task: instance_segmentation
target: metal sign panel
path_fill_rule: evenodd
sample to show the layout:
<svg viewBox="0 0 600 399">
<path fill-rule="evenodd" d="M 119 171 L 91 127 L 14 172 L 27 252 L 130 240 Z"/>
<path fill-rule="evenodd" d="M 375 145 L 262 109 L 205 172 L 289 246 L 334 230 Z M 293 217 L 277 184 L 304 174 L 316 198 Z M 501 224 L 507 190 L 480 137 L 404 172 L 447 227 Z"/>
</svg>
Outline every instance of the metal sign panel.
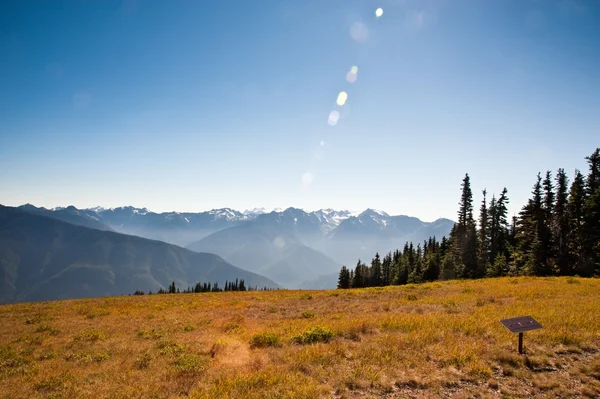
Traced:
<svg viewBox="0 0 600 399">
<path fill-rule="evenodd" d="M 500 323 L 510 331 L 513 333 L 521 333 L 542 328 L 542 325 L 530 316 L 525 316 L 521 317 L 518 317 L 500 320 Z"/>
</svg>

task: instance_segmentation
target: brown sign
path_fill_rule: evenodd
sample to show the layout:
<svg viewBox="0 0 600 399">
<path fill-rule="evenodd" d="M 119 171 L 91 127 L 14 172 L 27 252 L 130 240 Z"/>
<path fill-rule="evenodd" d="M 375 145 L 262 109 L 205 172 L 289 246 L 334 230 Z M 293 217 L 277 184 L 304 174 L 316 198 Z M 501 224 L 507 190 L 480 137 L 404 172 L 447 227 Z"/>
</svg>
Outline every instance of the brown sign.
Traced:
<svg viewBox="0 0 600 399">
<path fill-rule="evenodd" d="M 519 317 L 500 320 L 500 323 L 505 327 L 512 333 L 521 333 L 542 328 L 542 325 L 530 316 L 522 316 L 524 317 Z"/>
</svg>

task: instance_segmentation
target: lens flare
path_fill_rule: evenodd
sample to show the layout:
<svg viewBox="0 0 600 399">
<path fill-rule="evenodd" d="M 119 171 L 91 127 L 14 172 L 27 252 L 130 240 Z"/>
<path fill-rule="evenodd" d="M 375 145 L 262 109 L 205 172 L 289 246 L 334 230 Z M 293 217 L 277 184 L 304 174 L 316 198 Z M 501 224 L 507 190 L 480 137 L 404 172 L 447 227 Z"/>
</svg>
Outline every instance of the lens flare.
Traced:
<svg viewBox="0 0 600 399">
<path fill-rule="evenodd" d="M 347 93 L 344 91 L 343 91 L 338 94 L 338 96 L 336 102 L 339 106 L 343 106 L 346 102 L 348 97 Z"/>
<path fill-rule="evenodd" d="M 334 110 L 330 112 L 328 119 L 328 124 L 332 126 L 335 126 L 337 123 L 339 119 L 340 115 L 338 111 L 336 110 Z"/>
<path fill-rule="evenodd" d="M 378 18 L 382 16 L 383 14 L 383 9 L 381 8 L 377 8 L 375 12 L 376 17 Z"/>
<path fill-rule="evenodd" d="M 346 80 L 350 83 L 354 83 L 357 79 L 357 72 L 358 68 L 354 66 L 350 69 L 350 70 L 346 75 Z"/>
<path fill-rule="evenodd" d="M 325 143 L 322 139 L 320 142 L 320 146 L 324 146 L 325 144 Z"/>
<path fill-rule="evenodd" d="M 273 244 L 276 248 L 281 249 L 285 246 L 286 242 L 284 238 L 279 236 L 273 240 Z"/>
<path fill-rule="evenodd" d="M 356 22 L 351 26 L 350 30 L 350 34 L 351 36 L 355 41 L 362 42 L 366 41 L 368 37 L 369 33 L 367 27 L 363 24 L 359 22 Z"/>
<path fill-rule="evenodd" d="M 303 173 L 301 179 L 302 180 L 302 184 L 305 186 L 309 186 L 313 181 L 313 177 L 312 173 L 308 172 Z"/>
</svg>

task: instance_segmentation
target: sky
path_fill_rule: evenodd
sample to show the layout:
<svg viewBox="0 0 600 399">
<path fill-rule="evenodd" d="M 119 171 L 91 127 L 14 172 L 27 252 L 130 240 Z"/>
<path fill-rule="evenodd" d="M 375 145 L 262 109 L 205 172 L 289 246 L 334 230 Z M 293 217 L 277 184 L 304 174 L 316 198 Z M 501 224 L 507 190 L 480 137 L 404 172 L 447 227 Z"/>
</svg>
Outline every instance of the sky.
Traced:
<svg viewBox="0 0 600 399">
<path fill-rule="evenodd" d="M 575 168 L 587 172 L 586 158 L 600 145 L 600 1 L 548 0 L 353 0 L 59 1 L 0 1 L 0 204 L 13 206 L 29 203 L 39 206 L 113 207 L 131 205 L 157 211 L 201 211 L 215 208 L 296 207 L 311 210 L 326 208 L 358 210 L 372 208 L 432 221 L 440 217 L 456 219 L 462 177 L 470 174 L 476 210 L 484 187 L 490 196 L 507 187 L 512 215 L 527 201 L 538 172 L 564 168 L 572 179 Z"/>
</svg>

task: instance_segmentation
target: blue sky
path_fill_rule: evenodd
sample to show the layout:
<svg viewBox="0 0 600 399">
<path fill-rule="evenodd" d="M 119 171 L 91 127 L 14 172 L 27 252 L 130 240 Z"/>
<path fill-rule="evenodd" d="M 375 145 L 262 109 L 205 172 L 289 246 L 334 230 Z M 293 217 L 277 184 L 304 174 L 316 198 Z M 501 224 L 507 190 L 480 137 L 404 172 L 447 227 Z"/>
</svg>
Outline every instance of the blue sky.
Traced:
<svg viewBox="0 0 600 399">
<path fill-rule="evenodd" d="M 252 1 L 248 0 L 192 1 L 9 1 L 0 2 L 0 201 L 7 206 L 28 203 L 49 207 L 73 204 L 77 207 L 135 205 L 157 211 L 197 211 L 220 207 L 280 207 L 364 209 L 369 207 L 431 220 L 441 217 L 455 218 L 463 173 L 470 173 L 477 207 L 483 187 L 493 194 L 507 186 L 513 213 L 525 203 L 537 172 L 564 167 L 571 177 L 575 168 L 587 169 L 584 158 L 600 145 L 600 1 L 494 1 L 404 0 Z M 328 125 L 328 114 L 335 109 L 342 115 L 335 126 Z M 342 107 L 335 105 L 339 91 L 347 91 L 349 100 Z M 345 81 L 351 66 L 359 67 L 355 83 Z M 374 15 L 378 6 L 384 10 L 380 19 Z"/>
</svg>

